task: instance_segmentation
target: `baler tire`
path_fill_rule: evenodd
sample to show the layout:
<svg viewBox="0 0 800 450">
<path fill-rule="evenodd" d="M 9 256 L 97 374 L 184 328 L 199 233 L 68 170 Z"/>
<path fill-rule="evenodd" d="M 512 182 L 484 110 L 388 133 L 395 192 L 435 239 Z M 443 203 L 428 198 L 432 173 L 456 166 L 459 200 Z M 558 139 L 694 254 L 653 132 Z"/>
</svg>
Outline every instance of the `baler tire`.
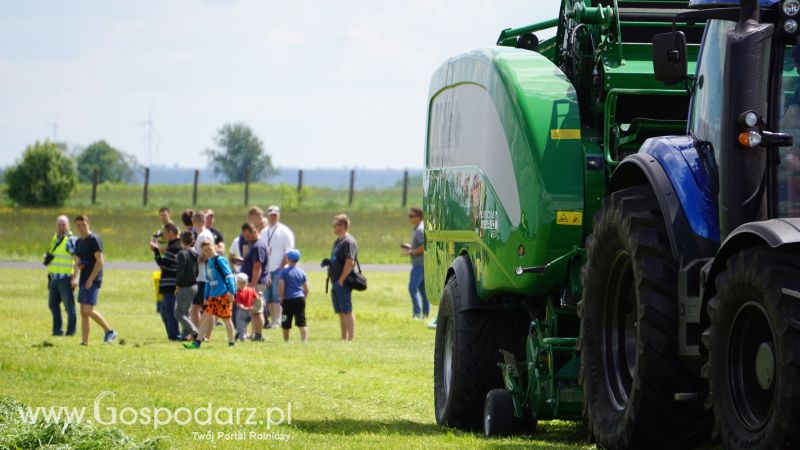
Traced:
<svg viewBox="0 0 800 450">
<path fill-rule="evenodd" d="M 493 389 L 487 393 L 485 401 L 483 417 L 483 428 L 485 437 L 506 436 L 511 436 L 518 426 L 514 413 L 513 396 L 511 392 L 505 389 Z"/>
<path fill-rule="evenodd" d="M 709 351 L 709 361 L 703 371 L 709 382 L 710 390 L 706 406 L 714 409 L 715 431 L 721 438 L 725 449 L 748 449 L 800 448 L 800 278 L 800 257 L 795 249 L 790 252 L 762 247 L 743 250 L 729 259 L 725 269 L 715 279 L 716 295 L 705 305 L 711 325 L 703 334 L 703 343 Z M 759 379 L 756 361 L 765 343 L 769 349 L 769 364 L 761 368 L 773 376 L 766 388 L 761 384 L 765 378 Z"/>
<path fill-rule="evenodd" d="M 462 310 L 462 302 L 458 285 L 461 281 L 454 275 L 446 283 L 441 299 L 437 321 L 434 358 L 434 399 L 437 424 L 469 431 L 480 430 L 483 424 L 484 400 L 491 389 L 503 387 L 502 372 L 496 363 L 501 362 L 499 350 L 503 349 L 513 352 L 520 358 L 524 353 L 524 341 L 529 321 L 527 314 L 515 311 L 487 309 L 473 310 Z M 445 371 L 447 333 L 453 333 L 449 341 L 453 347 L 450 351 L 450 369 Z M 449 390 L 446 386 L 445 374 L 450 373 Z"/>
<path fill-rule="evenodd" d="M 674 400 L 674 393 L 681 392 L 696 379 L 682 365 L 678 357 L 678 263 L 672 255 L 664 218 L 652 189 L 646 184 L 614 192 L 604 199 L 601 209 L 595 217 L 594 229 L 587 241 L 588 259 L 582 274 L 584 288 L 578 311 L 581 322 L 581 369 L 579 376 L 584 392 L 584 415 L 591 437 L 602 448 L 678 448 L 688 444 L 681 439 L 696 435 L 694 431 L 681 428 L 680 418 L 688 412 L 679 409 Z M 691 407 L 702 412 L 702 402 Z"/>
</svg>

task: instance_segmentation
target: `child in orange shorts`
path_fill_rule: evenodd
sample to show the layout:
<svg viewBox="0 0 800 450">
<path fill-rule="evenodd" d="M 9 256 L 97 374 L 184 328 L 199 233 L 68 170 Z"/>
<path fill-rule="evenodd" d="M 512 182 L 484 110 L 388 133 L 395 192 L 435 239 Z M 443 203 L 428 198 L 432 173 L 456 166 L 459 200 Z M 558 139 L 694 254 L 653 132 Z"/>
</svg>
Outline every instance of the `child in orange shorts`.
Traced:
<svg viewBox="0 0 800 450">
<path fill-rule="evenodd" d="M 195 349 L 200 347 L 202 343 L 200 339 L 212 330 L 217 318 L 221 319 L 225 326 L 227 334 L 229 346 L 235 346 L 233 324 L 231 319 L 233 307 L 233 301 L 236 290 L 233 273 L 227 260 L 223 255 L 218 255 L 214 245 L 208 241 L 203 243 L 201 249 L 203 254 L 207 259 L 206 271 L 207 279 L 204 295 L 203 315 L 198 332 L 198 337 L 194 342 L 183 344 L 186 349 Z"/>
</svg>

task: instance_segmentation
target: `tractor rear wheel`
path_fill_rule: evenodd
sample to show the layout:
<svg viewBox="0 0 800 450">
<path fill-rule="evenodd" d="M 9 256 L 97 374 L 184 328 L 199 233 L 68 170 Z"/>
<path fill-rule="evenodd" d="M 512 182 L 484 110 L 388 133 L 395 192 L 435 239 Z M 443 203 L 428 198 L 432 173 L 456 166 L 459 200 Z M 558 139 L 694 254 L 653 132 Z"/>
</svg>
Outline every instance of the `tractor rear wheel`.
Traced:
<svg viewBox="0 0 800 450">
<path fill-rule="evenodd" d="M 709 350 L 709 362 L 703 372 L 709 378 L 710 392 L 706 406 L 713 407 L 715 419 L 715 433 L 719 434 L 725 447 L 732 449 L 800 448 L 800 275 L 800 256 L 784 251 L 760 247 L 745 250 L 729 259 L 725 270 L 716 279 L 716 294 L 706 306 L 711 326 L 703 335 L 703 342 Z"/>
<path fill-rule="evenodd" d="M 434 358 L 434 395 L 436 419 L 438 424 L 466 430 L 480 430 L 483 424 L 484 400 L 491 389 L 503 387 L 502 373 L 497 363 L 501 362 L 499 350 L 504 349 L 520 357 L 524 354 L 524 340 L 529 322 L 528 315 L 517 310 L 465 309 L 458 283 L 467 283 L 471 280 L 460 280 L 454 275 L 447 281 L 441 299 L 437 321 Z"/>
<path fill-rule="evenodd" d="M 583 297 L 577 308 L 581 319 L 580 341 L 582 366 L 580 376 L 584 388 L 585 414 L 590 433 L 601 448 L 676 448 L 686 445 L 680 438 L 692 434 L 691 430 L 680 429 L 678 420 L 688 412 L 679 409 L 674 399 L 675 392 L 681 392 L 693 380 L 678 359 L 677 261 L 672 256 L 664 218 L 650 186 L 642 185 L 618 191 L 605 198 L 601 209 L 595 217 L 594 231 L 588 240 L 588 260 L 583 273 Z"/>
</svg>

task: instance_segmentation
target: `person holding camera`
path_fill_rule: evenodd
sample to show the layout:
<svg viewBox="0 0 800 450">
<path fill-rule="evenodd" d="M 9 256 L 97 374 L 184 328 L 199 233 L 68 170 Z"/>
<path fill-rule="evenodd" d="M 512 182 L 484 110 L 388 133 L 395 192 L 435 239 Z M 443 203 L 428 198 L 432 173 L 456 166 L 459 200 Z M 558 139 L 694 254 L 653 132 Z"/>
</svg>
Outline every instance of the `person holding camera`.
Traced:
<svg viewBox="0 0 800 450">
<path fill-rule="evenodd" d="M 52 314 L 52 336 L 64 336 L 63 324 L 60 304 L 63 303 L 67 318 L 66 336 L 71 336 L 75 334 L 77 320 L 74 297 L 74 289 L 77 285 L 77 275 L 74 270 L 73 259 L 75 252 L 75 243 L 77 239 L 70 231 L 70 223 L 67 216 L 62 215 L 57 218 L 55 234 L 52 238 L 43 262 L 47 268 L 48 274 L 49 308 Z"/>
<path fill-rule="evenodd" d="M 176 284 L 177 264 L 176 262 L 178 253 L 181 249 L 181 242 L 179 238 L 179 230 L 173 223 L 167 223 L 164 227 L 164 236 L 167 241 L 167 246 L 164 252 L 161 252 L 159 244 L 155 241 L 151 241 L 149 245 L 154 254 L 155 263 L 161 268 L 161 274 L 159 284 L 159 292 L 163 297 L 160 313 L 169 340 L 180 340 L 180 330 L 178 321 L 175 317 L 176 293 L 175 295 Z"/>
<path fill-rule="evenodd" d="M 423 210 L 417 207 L 414 207 L 409 210 L 408 220 L 412 226 L 412 235 L 411 242 L 402 244 L 403 251 L 403 255 L 410 257 L 412 266 L 408 285 L 412 306 L 412 319 L 425 319 L 429 316 L 430 305 L 425 292 L 424 275 L 424 233 Z"/>
<path fill-rule="evenodd" d="M 322 266 L 328 266 L 328 277 L 332 284 L 331 294 L 333 309 L 339 316 L 341 340 L 353 340 L 354 335 L 355 319 L 352 306 L 352 287 L 346 286 L 346 279 L 353 270 L 357 256 L 357 243 L 354 237 L 348 233 L 350 222 L 349 217 L 343 213 L 334 217 L 332 225 L 334 233 L 337 237 L 333 245 L 330 259 L 323 260 Z"/>
</svg>

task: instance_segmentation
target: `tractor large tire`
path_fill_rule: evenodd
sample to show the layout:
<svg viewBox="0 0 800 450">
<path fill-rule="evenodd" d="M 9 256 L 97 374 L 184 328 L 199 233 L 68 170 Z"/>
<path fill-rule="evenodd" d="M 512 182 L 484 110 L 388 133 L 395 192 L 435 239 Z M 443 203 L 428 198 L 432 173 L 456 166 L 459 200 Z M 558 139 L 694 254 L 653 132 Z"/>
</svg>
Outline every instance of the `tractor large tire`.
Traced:
<svg viewBox="0 0 800 450">
<path fill-rule="evenodd" d="M 800 257 L 795 249 L 792 253 L 763 247 L 745 250 L 729 259 L 725 270 L 716 279 L 716 294 L 706 306 L 711 326 L 703 335 L 703 342 L 709 351 L 709 362 L 703 371 L 709 380 L 710 390 L 707 406 L 714 409 L 715 423 L 714 430 L 721 438 L 726 449 L 800 449 Z"/>
<path fill-rule="evenodd" d="M 692 413 L 674 401 L 674 395 L 692 384 L 692 378 L 678 359 L 678 301 L 677 297 L 678 263 L 672 256 L 664 218 L 651 188 L 644 185 L 618 191 L 605 198 L 595 220 L 593 233 L 588 239 L 588 260 L 583 272 L 583 296 L 578 306 L 580 319 L 581 368 L 580 377 L 584 392 L 584 413 L 590 434 L 600 447 L 617 449 L 632 448 L 678 448 L 686 445 L 685 439 L 696 434 L 695 430 L 684 429 L 680 418 Z M 693 407 L 702 413 L 702 404 L 699 400 Z"/>
<path fill-rule="evenodd" d="M 492 389 L 503 387 L 502 373 L 497 364 L 501 361 L 500 349 L 511 351 L 521 358 L 524 353 L 524 341 L 529 321 L 527 313 L 516 311 L 492 310 L 488 309 L 464 310 L 458 283 L 465 281 L 453 276 L 447 281 L 441 299 L 437 321 L 434 361 L 434 395 L 437 424 L 466 430 L 478 430 L 482 428 L 484 404 L 488 392 Z"/>
</svg>

